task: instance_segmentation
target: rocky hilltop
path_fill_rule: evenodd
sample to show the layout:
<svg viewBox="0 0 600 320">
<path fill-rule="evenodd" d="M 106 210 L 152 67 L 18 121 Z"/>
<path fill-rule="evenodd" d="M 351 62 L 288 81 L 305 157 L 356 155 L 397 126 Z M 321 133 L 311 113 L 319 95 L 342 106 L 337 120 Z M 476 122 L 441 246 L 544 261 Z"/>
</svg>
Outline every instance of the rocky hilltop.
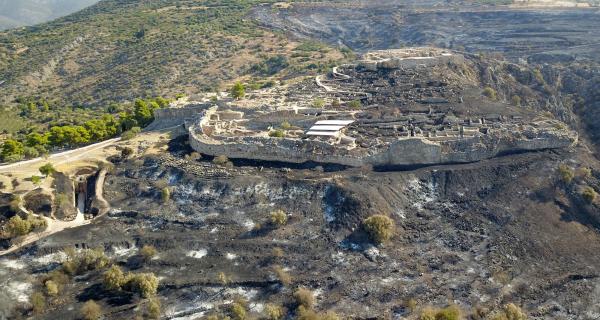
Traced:
<svg viewBox="0 0 600 320">
<path fill-rule="evenodd" d="M 294 163 L 317 162 L 359 167 L 413 166 L 472 162 L 513 153 L 572 147 L 577 141 L 577 134 L 560 121 L 536 116 L 524 110 L 490 101 L 494 89 L 489 88 L 487 95 L 473 96 L 475 86 L 464 79 L 462 73 L 473 73 L 476 62 L 454 52 L 429 48 L 407 49 L 369 52 L 357 63 L 334 68 L 331 74 L 313 79 L 319 90 L 312 91 L 312 99 L 332 101 L 334 105 L 318 110 L 308 107 L 277 105 L 244 115 L 243 102 L 236 102 L 204 110 L 189 126 L 190 144 L 197 152 L 214 156 Z M 314 124 L 337 119 L 349 120 L 350 125 L 332 129 L 334 134 L 311 135 Z M 287 112 L 290 118 L 281 135 L 274 135 L 277 125 L 275 120 Z M 355 104 L 366 106 L 364 110 L 353 110 L 349 101 L 356 98 Z M 218 111 L 224 108 L 235 108 L 238 112 Z M 289 88 L 288 95 L 294 95 L 297 87 Z"/>
</svg>

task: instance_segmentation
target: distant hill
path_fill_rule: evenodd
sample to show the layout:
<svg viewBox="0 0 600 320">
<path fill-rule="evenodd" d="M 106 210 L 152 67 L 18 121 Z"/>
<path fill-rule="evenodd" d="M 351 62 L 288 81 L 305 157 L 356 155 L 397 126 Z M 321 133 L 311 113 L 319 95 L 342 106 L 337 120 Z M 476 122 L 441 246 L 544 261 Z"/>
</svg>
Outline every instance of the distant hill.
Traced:
<svg viewBox="0 0 600 320">
<path fill-rule="evenodd" d="M 77 124 L 110 110 L 114 112 L 119 109 L 115 105 L 127 104 L 137 98 L 152 98 L 158 96 L 170 98 L 182 93 L 192 97 L 197 93 L 207 91 L 226 90 L 236 81 L 246 82 L 249 92 L 253 88 L 272 85 L 279 80 L 288 81 L 299 76 L 310 76 L 325 72 L 335 65 L 343 62 L 352 53 L 313 41 L 290 39 L 284 34 L 263 27 L 254 20 L 250 13 L 257 6 L 271 7 L 277 0 L 103 0 L 80 11 L 48 22 L 22 28 L 0 31 L 0 114 L 9 114 L 5 121 L 0 118 L 0 132 L 25 134 L 33 126 L 44 127 L 48 125 Z M 4 5 L 8 0 L 0 0 Z"/>
<path fill-rule="evenodd" d="M 0 0 L 0 30 L 24 26 L 32 25 L 52 20 L 80 10 L 99 1 L 100 0 Z"/>
</svg>

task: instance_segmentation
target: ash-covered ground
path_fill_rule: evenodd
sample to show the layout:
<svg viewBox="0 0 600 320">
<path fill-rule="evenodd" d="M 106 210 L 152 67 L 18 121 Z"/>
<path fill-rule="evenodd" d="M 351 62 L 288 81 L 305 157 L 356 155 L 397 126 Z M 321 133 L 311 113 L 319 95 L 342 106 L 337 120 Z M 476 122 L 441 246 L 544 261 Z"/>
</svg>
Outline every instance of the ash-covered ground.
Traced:
<svg viewBox="0 0 600 320">
<path fill-rule="evenodd" d="M 184 137 L 171 141 L 171 153 L 131 160 L 121 164 L 106 178 L 105 195 L 114 209 L 90 225 L 56 234 L 19 253 L 0 259 L 5 297 L 22 301 L 40 285 L 37 277 L 59 266 L 58 262 L 64 259 L 63 248 L 69 246 L 84 248 L 103 247 L 111 259 L 125 270 L 155 273 L 160 280 L 158 294 L 166 319 L 192 319 L 226 309 L 233 299 L 245 297 L 251 315 L 260 316 L 268 302 L 288 306 L 292 316 L 294 307 L 292 293 L 299 285 L 313 290 L 317 298 L 316 309 L 334 311 L 341 316 L 355 318 L 390 317 L 417 317 L 405 305 L 414 298 L 418 308 L 454 303 L 467 311 L 476 308 L 492 310 L 508 302 L 519 304 L 535 319 L 593 319 L 600 314 L 598 307 L 600 235 L 597 230 L 600 214 L 598 207 L 582 202 L 575 186 L 583 183 L 599 185 L 600 171 L 594 169 L 591 176 L 579 177 L 570 186 L 561 182 L 557 169 L 562 162 L 575 167 L 587 165 L 582 152 L 542 152 L 508 156 L 472 164 L 431 167 L 399 172 L 374 172 L 357 169 L 330 171 L 326 168 L 281 169 L 269 162 L 249 167 L 238 161 L 232 168 L 219 167 L 207 160 L 187 160 Z M 77 317 L 82 303 L 93 298 L 106 310 L 105 317 L 113 319 L 130 319 L 139 313 L 139 297 L 124 292 L 116 296 L 102 288 L 102 269 L 73 278 L 59 299 L 40 319 L 68 319 Z M 373 246 L 360 226 L 365 217 L 380 213 L 388 214 L 396 222 L 397 228 L 391 242 L 379 247 Z M 269 212 L 282 208 L 288 215 L 288 223 L 279 229 L 269 226 Z M 159 253 L 147 263 L 142 261 L 138 251 L 145 245 L 153 245 Z M 161 199 L 160 188 L 165 185 L 172 190 L 170 199 L 165 204 Z M 289 274 L 292 282 L 283 284 L 275 269 Z"/>
</svg>

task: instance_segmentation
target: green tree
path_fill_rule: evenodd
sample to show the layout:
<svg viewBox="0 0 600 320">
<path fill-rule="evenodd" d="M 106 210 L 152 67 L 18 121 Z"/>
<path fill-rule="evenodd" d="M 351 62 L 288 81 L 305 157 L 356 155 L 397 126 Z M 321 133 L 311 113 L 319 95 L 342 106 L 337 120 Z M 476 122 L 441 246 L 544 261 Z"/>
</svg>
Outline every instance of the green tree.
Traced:
<svg viewBox="0 0 600 320">
<path fill-rule="evenodd" d="M 43 135 L 39 133 L 35 132 L 31 133 L 26 136 L 25 144 L 30 147 L 47 146 L 49 143 L 49 134 L 45 134 Z"/>
<path fill-rule="evenodd" d="M 29 158 L 29 159 L 38 157 L 40 153 L 37 148 L 33 147 L 25 146 L 24 149 L 24 154 L 25 158 Z M 39 149 L 43 148 L 43 146 L 38 146 Z"/>
<path fill-rule="evenodd" d="M 27 220 L 22 219 L 19 215 L 15 215 L 9 219 L 5 226 L 6 230 L 10 237 L 16 237 L 25 235 L 30 232 L 32 228 L 31 223 Z"/>
<path fill-rule="evenodd" d="M 124 112 L 120 112 L 119 115 L 119 119 L 120 131 L 126 131 L 138 126 L 139 126 L 138 122 L 134 116 L 132 114 Z"/>
<path fill-rule="evenodd" d="M 134 105 L 134 117 L 137 122 L 140 126 L 144 127 L 149 124 L 153 121 L 153 114 L 151 109 L 145 101 L 140 99 L 136 99 Z"/>
<path fill-rule="evenodd" d="M 168 106 L 170 102 L 170 101 L 164 98 L 159 96 L 160 97 L 158 97 L 154 99 L 157 104 L 162 108 L 164 108 Z"/>
<path fill-rule="evenodd" d="M 245 86 L 240 82 L 236 82 L 238 83 L 235 83 L 230 92 L 233 98 L 238 99 L 240 99 L 244 97 L 245 95 Z"/>
<path fill-rule="evenodd" d="M 48 176 L 52 174 L 56 171 L 52 164 L 51 163 L 47 163 L 39 168 L 39 172 L 45 176 Z"/>
<path fill-rule="evenodd" d="M 24 154 L 24 145 L 20 142 L 16 140 L 12 139 L 9 139 L 4 142 L 0 155 L 3 159 L 5 162 L 9 157 L 15 158 L 15 156 L 20 157 L 22 158 Z"/>
</svg>

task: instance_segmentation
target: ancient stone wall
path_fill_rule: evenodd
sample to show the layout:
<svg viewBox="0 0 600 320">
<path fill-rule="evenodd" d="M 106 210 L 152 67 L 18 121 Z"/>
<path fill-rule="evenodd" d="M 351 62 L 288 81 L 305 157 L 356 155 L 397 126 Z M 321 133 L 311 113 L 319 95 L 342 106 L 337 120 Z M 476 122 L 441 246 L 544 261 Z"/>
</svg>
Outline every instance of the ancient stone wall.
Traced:
<svg viewBox="0 0 600 320">
<path fill-rule="evenodd" d="M 533 127 L 517 134 L 509 131 L 495 131 L 489 134 L 454 140 L 435 142 L 422 137 L 402 138 L 388 145 L 371 148 L 348 149 L 322 141 L 298 139 L 249 136 L 245 137 L 213 137 L 204 133 L 201 124 L 189 127 L 191 148 L 203 154 L 214 155 L 224 155 L 230 158 L 239 158 L 296 163 L 301 163 L 309 161 L 338 164 L 357 167 L 364 165 L 383 166 L 402 166 L 473 162 L 491 158 L 505 153 L 569 147 L 577 142 L 577 135 L 567 130 L 537 129 Z"/>
<path fill-rule="evenodd" d="M 147 127 L 147 130 L 155 130 L 168 127 L 184 124 L 185 120 L 193 118 L 197 116 L 203 111 L 210 107 L 210 104 L 197 104 L 195 105 L 191 105 L 181 108 L 168 108 L 158 109 L 154 111 L 154 116 L 155 120 Z"/>
</svg>

